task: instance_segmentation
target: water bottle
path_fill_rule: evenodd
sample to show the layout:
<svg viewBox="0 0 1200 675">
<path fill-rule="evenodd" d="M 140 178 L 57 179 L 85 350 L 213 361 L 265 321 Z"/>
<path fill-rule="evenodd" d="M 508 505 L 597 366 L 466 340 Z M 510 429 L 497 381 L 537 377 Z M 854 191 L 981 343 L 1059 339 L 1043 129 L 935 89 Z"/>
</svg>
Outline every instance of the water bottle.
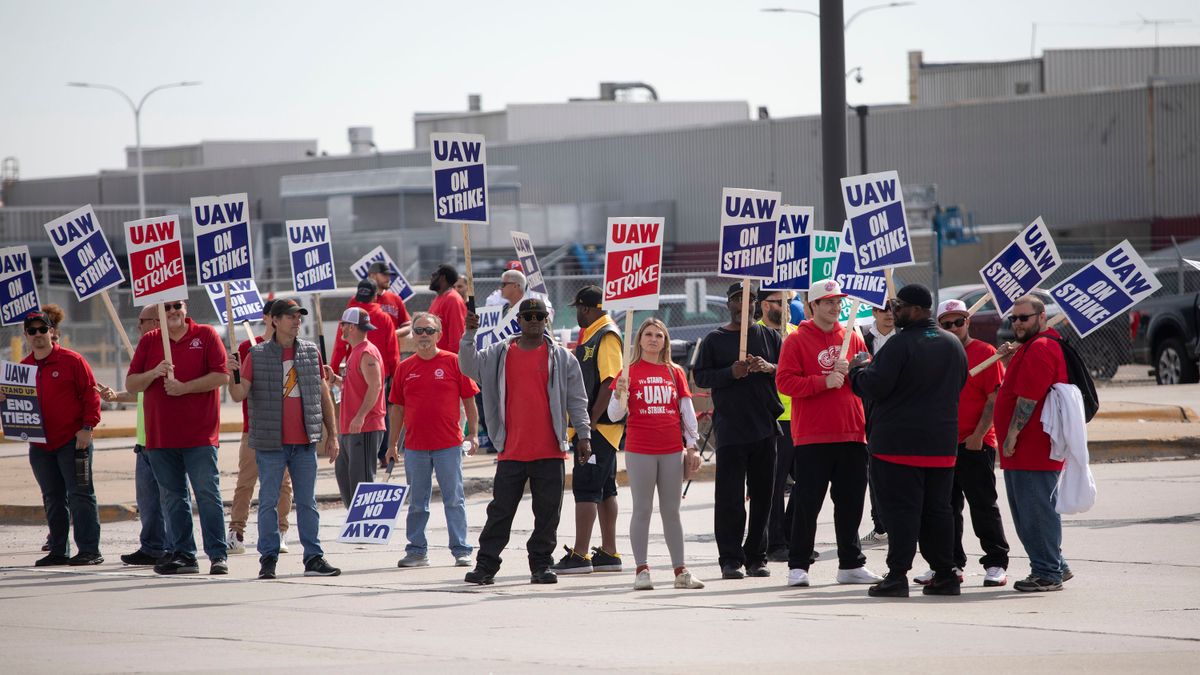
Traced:
<svg viewBox="0 0 1200 675">
<path fill-rule="evenodd" d="M 77 486 L 84 489 L 90 489 L 91 485 L 91 460 L 89 448 L 75 449 L 75 474 Z"/>
<path fill-rule="evenodd" d="M 462 455 L 465 457 L 468 456 L 472 443 L 468 440 L 464 440 L 461 446 Z"/>
</svg>

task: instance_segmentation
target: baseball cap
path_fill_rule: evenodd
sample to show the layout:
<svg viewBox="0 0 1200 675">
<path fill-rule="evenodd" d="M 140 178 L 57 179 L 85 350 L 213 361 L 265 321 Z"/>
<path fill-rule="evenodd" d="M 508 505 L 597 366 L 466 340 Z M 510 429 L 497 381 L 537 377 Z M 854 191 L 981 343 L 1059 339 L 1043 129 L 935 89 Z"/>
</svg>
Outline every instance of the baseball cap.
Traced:
<svg viewBox="0 0 1200 675">
<path fill-rule="evenodd" d="M 966 305 L 962 300 L 956 299 L 951 299 L 941 302 L 937 309 L 937 318 L 939 319 L 948 314 L 956 314 L 968 315 L 968 309 Z"/>
<path fill-rule="evenodd" d="M 358 284 L 355 297 L 355 300 L 361 303 L 365 303 L 373 301 L 377 292 L 377 288 L 374 282 L 369 279 L 363 279 Z"/>
<path fill-rule="evenodd" d="M 808 292 L 807 299 L 809 303 L 814 303 L 820 300 L 831 297 L 846 297 L 847 294 L 843 292 L 839 283 L 831 279 L 827 279 L 818 282 L 811 286 Z"/>
<path fill-rule="evenodd" d="M 927 309 L 931 308 L 933 303 L 932 295 L 929 289 L 920 284 L 910 284 L 901 288 L 897 293 L 897 298 L 906 304 Z"/>
<path fill-rule="evenodd" d="M 726 294 L 727 300 L 742 294 L 742 282 L 737 282 L 728 286 Z M 753 295 L 755 290 L 752 285 L 750 290 Z"/>
<path fill-rule="evenodd" d="M 265 317 L 271 315 L 271 310 L 276 301 L 276 300 L 272 298 L 264 302 L 263 307 L 263 313 Z"/>
<path fill-rule="evenodd" d="M 389 266 L 384 262 L 379 261 L 372 263 L 368 269 L 368 274 L 373 274 L 378 273 L 390 275 L 391 272 Z"/>
<path fill-rule="evenodd" d="M 602 307 L 603 297 L 603 293 L 599 286 L 593 285 L 589 285 L 580 289 L 576 294 L 571 306 L 586 307 L 593 307 L 598 308 Z"/>
<path fill-rule="evenodd" d="M 308 310 L 302 307 L 294 300 L 290 299 L 276 299 L 272 305 L 270 313 L 272 317 L 278 317 L 286 314 L 290 315 L 298 313 L 303 316 L 308 316 Z"/>
<path fill-rule="evenodd" d="M 55 327 L 55 324 L 49 316 L 39 311 L 34 311 L 26 315 L 23 320 L 23 327 L 28 328 L 33 321 L 42 321 L 46 326 L 51 328 Z"/>
<path fill-rule="evenodd" d="M 511 270 L 524 271 L 522 263 L 518 260 L 509 260 L 505 265 L 505 270 Z"/>
<path fill-rule="evenodd" d="M 346 309 L 341 317 L 340 322 L 354 325 L 363 330 L 368 331 L 376 329 L 376 326 L 370 323 L 369 317 L 368 313 L 361 308 L 357 307 L 352 307 Z"/>
<path fill-rule="evenodd" d="M 544 302 L 544 301 L 539 298 L 527 298 L 520 303 L 518 313 L 533 312 L 538 312 L 548 314 L 548 311 Z"/>
</svg>

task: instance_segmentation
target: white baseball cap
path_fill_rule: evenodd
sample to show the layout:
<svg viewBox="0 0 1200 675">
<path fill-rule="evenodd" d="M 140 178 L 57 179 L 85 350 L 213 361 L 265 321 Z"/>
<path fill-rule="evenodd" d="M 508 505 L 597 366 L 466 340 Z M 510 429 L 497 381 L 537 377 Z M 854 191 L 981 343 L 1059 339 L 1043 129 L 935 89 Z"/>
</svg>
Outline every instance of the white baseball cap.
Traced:
<svg viewBox="0 0 1200 675">
<path fill-rule="evenodd" d="M 969 315 L 968 309 L 966 305 L 962 300 L 956 299 L 950 299 L 939 304 L 937 311 L 937 317 L 939 320 L 944 316 L 948 314 L 961 314 L 965 316 Z"/>
<path fill-rule="evenodd" d="M 846 297 L 846 294 L 843 292 L 839 283 L 831 279 L 820 281 L 810 287 L 807 298 L 808 303 L 814 303 L 820 300 L 831 297 Z"/>
<path fill-rule="evenodd" d="M 347 323 L 356 326 L 365 331 L 373 330 L 377 327 L 370 323 L 369 314 L 360 307 L 351 307 L 346 309 L 341 317 L 341 323 Z"/>
</svg>

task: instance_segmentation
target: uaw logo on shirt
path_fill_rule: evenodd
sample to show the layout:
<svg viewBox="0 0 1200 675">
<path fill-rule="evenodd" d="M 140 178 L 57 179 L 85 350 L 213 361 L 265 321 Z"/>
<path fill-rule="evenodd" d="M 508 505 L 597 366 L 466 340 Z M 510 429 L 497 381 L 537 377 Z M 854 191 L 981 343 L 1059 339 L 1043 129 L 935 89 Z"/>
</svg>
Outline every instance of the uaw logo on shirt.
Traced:
<svg viewBox="0 0 1200 675">
<path fill-rule="evenodd" d="M 190 343 L 190 349 L 202 349 L 202 341 L 198 338 L 194 338 Z"/>
<path fill-rule="evenodd" d="M 440 379 L 444 378 L 445 374 L 445 371 L 441 368 L 437 368 L 434 372 L 436 378 Z"/>
<path fill-rule="evenodd" d="M 841 349 L 840 345 L 832 345 L 821 351 L 817 356 L 818 364 L 823 368 L 828 369 L 832 369 L 840 354 Z"/>
</svg>

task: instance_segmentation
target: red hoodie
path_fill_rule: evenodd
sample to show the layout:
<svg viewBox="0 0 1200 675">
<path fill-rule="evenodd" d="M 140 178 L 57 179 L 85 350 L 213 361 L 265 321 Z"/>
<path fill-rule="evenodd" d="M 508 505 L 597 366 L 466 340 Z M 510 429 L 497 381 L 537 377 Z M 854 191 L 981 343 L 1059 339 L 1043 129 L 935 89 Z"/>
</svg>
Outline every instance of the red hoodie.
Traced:
<svg viewBox="0 0 1200 675">
<path fill-rule="evenodd" d="M 784 341 L 776 373 L 777 388 L 780 393 L 792 397 L 791 435 L 796 445 L 852 442 L 865 443 L 865 417 L 861 399 L 853 393 L 848 380 L 839 388 L 832 390 L 826 388 L 825 380 L 839 357 L 845 330 L 839 323 L 830 333 L 823 332 L 812 320 L 804 320 Z M 867 351 L 865 343 L 857 333 L 851 336 L 849 354 Z"/>
</svg>

